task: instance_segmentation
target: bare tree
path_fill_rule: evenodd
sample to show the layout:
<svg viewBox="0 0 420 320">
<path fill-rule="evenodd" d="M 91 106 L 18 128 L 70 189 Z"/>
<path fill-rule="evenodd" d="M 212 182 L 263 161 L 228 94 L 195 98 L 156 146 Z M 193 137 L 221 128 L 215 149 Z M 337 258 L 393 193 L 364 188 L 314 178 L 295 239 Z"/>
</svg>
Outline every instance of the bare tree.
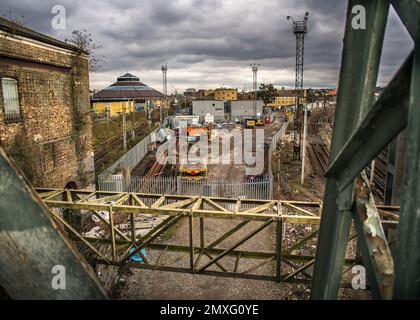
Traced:
<svg viewBox="0 0 420 320">
<path fill-rule="evenodd" d="M 89 71 L 96 72 L 100 70 L 103 62 L 104 62 L 104 56 L 97 56 L 94 51 L 102 48 L 102 45 L 96 45 L 93 40 L 91 34 L 85 29 L 80 29 L 72 31 L 70 39 L 66 39 L 66 42 L 70 43 L 74 45 L 79 48 L 79 53 L 87 53 L 89 56 Z"/>
</svg>

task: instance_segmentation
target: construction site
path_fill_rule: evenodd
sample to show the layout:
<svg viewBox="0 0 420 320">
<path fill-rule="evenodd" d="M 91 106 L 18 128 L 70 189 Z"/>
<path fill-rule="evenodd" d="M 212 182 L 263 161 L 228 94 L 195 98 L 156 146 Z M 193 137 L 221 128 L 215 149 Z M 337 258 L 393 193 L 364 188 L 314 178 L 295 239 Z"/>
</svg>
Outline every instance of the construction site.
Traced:
<svg viewBox="0 0 420 320">
<path fill-rule="evenodd" d="M 248 101 L 236 99 L 237 90 L 222 87 L 198 99 L 193 89 L 186 89 L 188 94 L 168 93 L 171 64 L 162 64 L 161 92 L 145 84 L 147 77 L 124 73 L 113 84 L 89 95 L 89 52 L 31 29 L 16 22 L 0 17 L 0 299 L 133 300 L 382 300 L 420 299 L 420 188 L 417 182 L 420 177 L 420 50 L 420 5 L 418 1 L 349 0 L 347 5 L 346 18 L 336 94 L 309 95 L 304 82 L 304 40 L 310 29 L 310 12 L 298 20 L 286 15 L 283 22 L 290 25 L 296 64 L 290 66 L 294 71 L 293 100 L 288 100 L 280 95 L 268 101 L 258 86 L 259 63 L 246 68 L 253 79 Z M 386 87 L 377 96 L 377 83 L 386 28 L 391 7 L 415 45 Z M 365 28 L 354 28 L 355 6 L 364 12 Z M 274 101 L 293 101 L 292 105 L 273 107 Z"/>
</svg>

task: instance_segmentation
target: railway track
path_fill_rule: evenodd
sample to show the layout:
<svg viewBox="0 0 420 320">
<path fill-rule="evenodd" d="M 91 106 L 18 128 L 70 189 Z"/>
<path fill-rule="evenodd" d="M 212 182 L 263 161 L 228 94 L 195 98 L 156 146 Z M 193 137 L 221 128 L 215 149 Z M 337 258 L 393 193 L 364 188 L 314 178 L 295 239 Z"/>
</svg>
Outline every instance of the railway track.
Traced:
<svg viewBox="0 0 420 320">
<path fill-rule="evenodd" d="M 312 114 L 308 123 L 308 133 L 310 141 L 310 148 L 322 170 L 323 175 L 325 173 L 328 167 L 329 163 L 329 151 L 328 147 L 323 140 L 320 134 L 320 128 L 325 127 L 325 123 L 330 123 L 331 119 L 331 112 L 324 110 L 315 114 Z"/>
<path fill-rule="evenodd" d="M 123 139 L 122 134 L 115 136 L 110 138 L 101 143 L 94 146 L 94 159 L 96 167 L 100 167 L 105 161 L 105 157 L 108 152 L 113 149 L 123 144 Z M 146 130 L 147 127 L 145 126 L 146 122 L 143 122 L 137 126 L 133 129 L 136 136 L 142 135 Z M 159 114 L 152 114 L 152 122 L 159 122 Z"/>
<path fill-rule="evenodd" d="M 308 124 L 308 133 L 311 138 L 310 148 L 320 167 L 321 167 L 324 175 L 327 170 L 329 165 L 329 157 L 330 155 L 329 148 L 323 140 L 320 133 L 322 127 L 325 127 L 326 123 L 332 123 L 333 112 L 325 110 L 312 115 Z M 388 147 L 379 154 L 375 160 L 375 163 L 372 189 L 374 194 L 383 200 L 385 189 L 386 172 L 388 155 Z M 365 170 L 368 176 L 371 177 L 371 168 L 369 165 Z"/>
<path fill-rule="evenodd" d="M 143 176 L 146 178 L 153 178 L 157 176 L 177 176 L 177 169 L 174 168 L 174 166 L 167 164 L 165 160 L 168 155 L 166 151 L 164 154 L 156 155 L 156 159 L 150 167 L 149 166 L 147 173 Z M 141 187 L 136 190 L 136 192 L 154 192 L 157 187 L 156 182 L 152 179 L 148 179 Z M 175 150 L 178 150 L 179 136 L 180 135 L 176 134 L 176 141 Z M 167 190 L 167 193 L 171 193 L 175 190 Z"/>
<path fill-rule="evenodd" d="M 327 171 L 329 160 L 329 152 L 326 148 L 325 144 L 321 143 L 312 143 L 310 144 L 314 154 L 322 168 L 324 173 Z"/>
</svg>

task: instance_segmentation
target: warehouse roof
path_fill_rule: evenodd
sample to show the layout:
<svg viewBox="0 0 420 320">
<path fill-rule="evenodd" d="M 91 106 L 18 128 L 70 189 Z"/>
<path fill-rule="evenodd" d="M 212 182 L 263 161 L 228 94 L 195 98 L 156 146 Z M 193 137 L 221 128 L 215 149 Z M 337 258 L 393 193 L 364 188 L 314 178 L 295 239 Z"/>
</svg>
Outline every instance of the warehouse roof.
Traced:
<svg viewBox="0 0 420 320">
<path fill-rule="evenodd" d="M 93 99 L 96 100 L 106 99 L 129 98 L 154 98 L 163 97 L 164 95 L 160 92 L 149 86 L 139 81 L 139 78 L 129 73 L 127 73 L 117 78 L 117 82 L 98 92 L 94 95 Z"/>
</svg>

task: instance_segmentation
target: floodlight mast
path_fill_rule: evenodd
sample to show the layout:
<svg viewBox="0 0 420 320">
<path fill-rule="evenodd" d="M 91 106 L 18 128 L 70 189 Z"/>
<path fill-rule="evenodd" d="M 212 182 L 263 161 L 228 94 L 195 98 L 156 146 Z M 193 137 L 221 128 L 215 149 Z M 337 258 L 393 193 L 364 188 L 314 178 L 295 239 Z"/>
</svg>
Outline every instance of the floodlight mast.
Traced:
<svg viewBox="0 0 420 320">
<path fill-rule="evenodd" d="M 292 16 L 287 16 L 287 20 L 292 20 L 293 24 L 293 32 L 296 38 L 296 60 L 295 83 L 295 105 L 294 134 L 294 146 L 293 159 L 300 160 L 302 149 L 301 141 L 302 121 L 302 103 L 304 94 L 303 93 L 303 79 L 304 51 L 304 38 L 307 32 L 307 26 L 309 14 L 310 13 L 306 12 L 303 20 L 299 21 L 295 21 Z M 299 133 L 299 139 L 297 138 Z"/>
<path fill-rule="evenodd" d="M 164 101 L 161 102 L 160 111 L 160 123 L 164 122 L 163 121 L 164 116 L 163 113 L 163 108 L 167 108 L 167 68 L 167 64 L 163 64 L 161 70 L 162 68 L 162 74 L 163 80 L 162 78 L 163 83 L 163 87 Z"/>
<path fill-rule="evenodd" d="M 255 63 L 250 65 L 252 69 L 253 75 L 253 114 L 254 118 L 257 114 L 256 115 L 257 105 L 257 89 L 258 91 L 257 84 L 257 77 L 258 67 L 261 65 Z"/>
</svg>

